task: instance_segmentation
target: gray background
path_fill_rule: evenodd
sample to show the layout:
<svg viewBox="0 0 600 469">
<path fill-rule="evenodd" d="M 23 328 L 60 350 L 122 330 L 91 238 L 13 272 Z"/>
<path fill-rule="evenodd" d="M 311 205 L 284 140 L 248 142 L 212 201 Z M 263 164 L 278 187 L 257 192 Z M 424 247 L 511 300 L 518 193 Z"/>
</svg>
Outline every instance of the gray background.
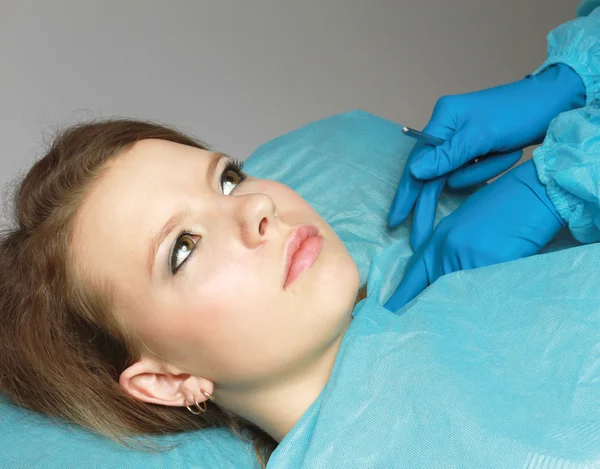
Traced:
<svg viewBox="0 0 600 469">
<path fill-rule="evenodd" d="M 546 33 L 555 26 L 574 17 L 578 0 L 312 0 L 116 1 L 56 0 L 52 1 L 0 0 L 0 186 L 28 168 L 40 154 L 55 128 L 86 119 L 107 116 L 144 117 L 173 125 L 196 135 L 218 150 L 243 158 L 261 143 L 316 119 L 359 108 L 409 126 L 423 128 L 439 95 L 471 91 L 520 79 L 541 64 L 545 57 Z"/>
</svg>

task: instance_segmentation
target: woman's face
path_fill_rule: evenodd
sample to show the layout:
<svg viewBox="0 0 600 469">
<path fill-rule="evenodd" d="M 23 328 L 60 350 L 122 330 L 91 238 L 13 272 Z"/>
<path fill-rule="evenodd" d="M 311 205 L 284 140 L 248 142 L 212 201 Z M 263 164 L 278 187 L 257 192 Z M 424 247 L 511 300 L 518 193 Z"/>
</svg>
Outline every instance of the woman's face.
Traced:
<svg viewBox="0 0 600 469">
<path fill-rule="evenodd" d="M 342 242 L 324 220 L 294 190 L 277 182 L 249 177 L 242 181 L 235 169 L 224 171 L 230 159 L 224 155 L 166 141 L 153 139 L 141 141 L 108 164 L 105 172 L 88 193 L 76 226 L 74 241 L 76 264 L 93 280 L 108 281 L 115 291 L 115 314 L 119 322 L 136 335 L 147 348 L 145 355 L 159 357 L 180 372 L 203 377 L 223 386 L 250 386 L 291 373 L 307 365 L 343 333 L 349 322 L 359 285 L 358 270 Z M 315 262 L 286 288 L 286 245 L 295 228 L 303 224 L 315 225 L 322 237 L 322 248 Z M 168 229 L 163 241 L 160 235 L 165 225 Z M 158 236 L 156 253 L 152 243 Z"/>
</svg>

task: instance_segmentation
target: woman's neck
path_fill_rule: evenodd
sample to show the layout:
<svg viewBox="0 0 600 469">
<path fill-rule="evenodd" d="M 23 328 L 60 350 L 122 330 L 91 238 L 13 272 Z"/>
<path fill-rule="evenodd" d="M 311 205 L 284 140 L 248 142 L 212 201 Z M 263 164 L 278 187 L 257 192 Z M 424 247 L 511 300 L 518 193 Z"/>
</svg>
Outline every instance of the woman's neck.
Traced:
<svg viewBox="0 0 600 469">
<path fill-rule="evenodd" d="M 282 440 L 321 393 L 330 378 L 343 337 L 352 319 L 352 315 L 348 314 L 347 320 L 341 334 L 320 353 L 317 358 L 297 368 L 288 376 L 271 383 L 267 383 L 259 389 L 239 391 L 235 391 L 219 388 L 215 385 L 215 391 L 219 396 L 219 404 L 261 428 L 278 442 Z"/>
</svg>

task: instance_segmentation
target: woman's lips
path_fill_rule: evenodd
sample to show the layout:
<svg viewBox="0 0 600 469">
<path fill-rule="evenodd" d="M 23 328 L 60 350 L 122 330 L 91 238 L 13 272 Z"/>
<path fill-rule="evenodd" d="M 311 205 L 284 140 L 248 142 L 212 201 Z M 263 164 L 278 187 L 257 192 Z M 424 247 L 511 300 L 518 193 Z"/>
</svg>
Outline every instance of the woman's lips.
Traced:
<svg viewBox="0 0 600 469">
<path fill-rule="evenodd" d="M 285 289 L 315 262 L 323 246 L 323 238 L 318 233 L 317 228 L 312 225 L 301 225 L 295 229 L 292 235 L 286 244 L 285 279 L 283 287 Z"/>
</svg>

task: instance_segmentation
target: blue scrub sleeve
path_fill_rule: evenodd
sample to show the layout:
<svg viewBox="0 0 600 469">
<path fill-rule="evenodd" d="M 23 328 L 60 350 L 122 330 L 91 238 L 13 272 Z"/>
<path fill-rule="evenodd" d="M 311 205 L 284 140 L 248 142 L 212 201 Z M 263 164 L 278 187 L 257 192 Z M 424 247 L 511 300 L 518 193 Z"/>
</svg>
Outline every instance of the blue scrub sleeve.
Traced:
<svg viewBox="0 0 600 469">
<path fill-rule="evenodd" d="M 548 46 L 547 51 L 547 59 L 533 74 L 537 74 L 552 65 L 561 63 L 569 66 L 579 75 L 584 84 L 586 92 L 586 105 L 600 105 L 600 7 L 600 0 L 586 0 L 581 3 L 577 10 L 577 15 L 585 15 L 560 25 L 549 33 L 547 37 Z"/>
<path fill-rule="evenodd" d="M 544 143 L 532 153 L 540 181 L 545 185 L 548 195 L 562 218 L 567 222 L 574 237 L 581 243 L 588 243 L 600 241 L 600 109 L 589 106 L 560 114 L 551 122 Z"/>
<path fill-rule="evenodd" d="M 588 16 L 596 7 L 600 6 L 600 0 L 583 0 L 580 4 L 577 9 L 577 16 Z"/>
</svg>

